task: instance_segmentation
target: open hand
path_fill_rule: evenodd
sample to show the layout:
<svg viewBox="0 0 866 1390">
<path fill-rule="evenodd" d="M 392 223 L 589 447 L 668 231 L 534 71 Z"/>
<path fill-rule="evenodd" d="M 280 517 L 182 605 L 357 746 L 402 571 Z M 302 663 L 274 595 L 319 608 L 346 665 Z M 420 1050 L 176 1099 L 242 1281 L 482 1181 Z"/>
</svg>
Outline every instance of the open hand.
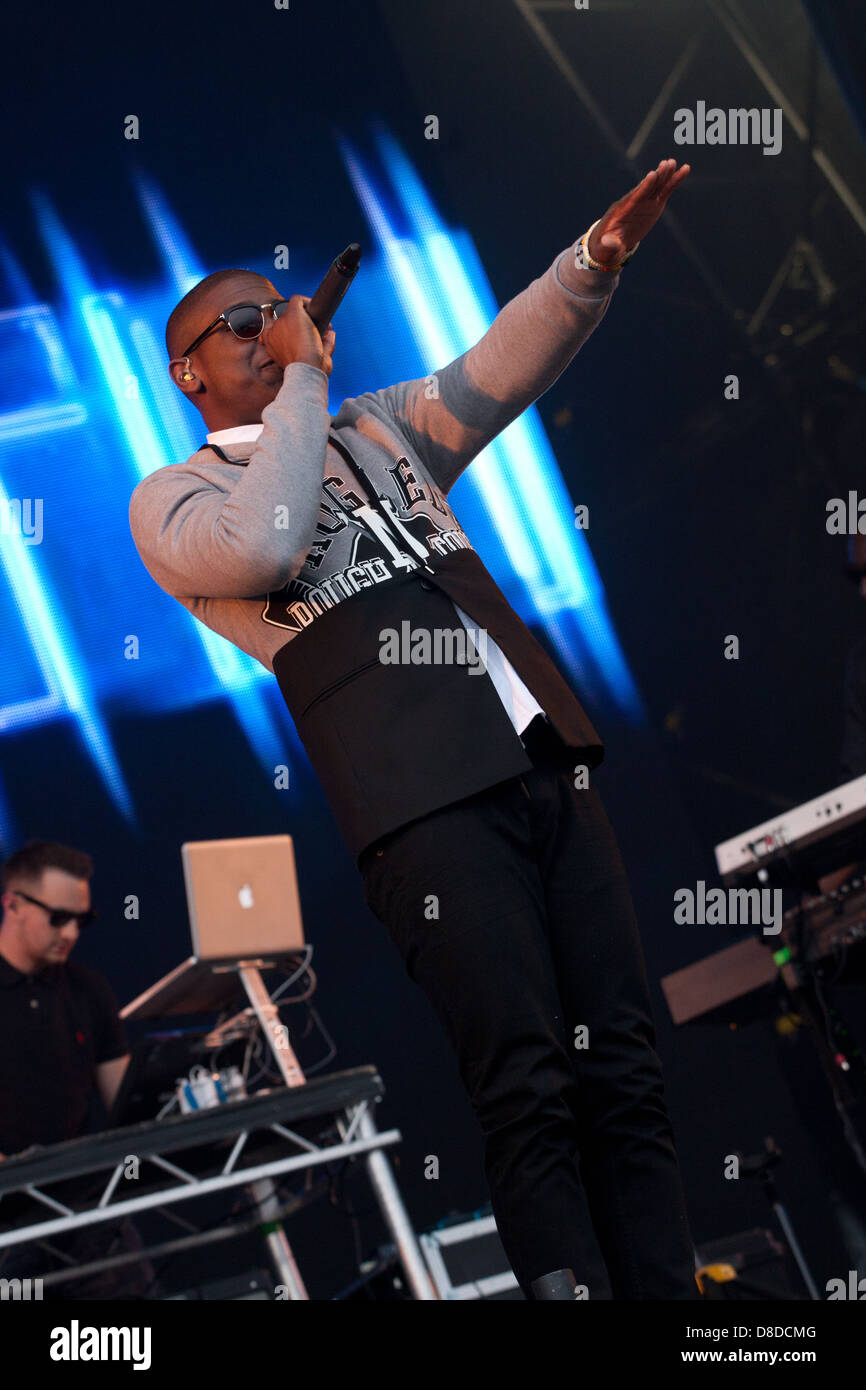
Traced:
<svg viewBox="0 0 866 1390">
<path fill-rule="evenodd" d="M 648 233 L 660 216 L 672 192 L 689 175 L 690 167 L 687 163 L 677 170 L 675 158 L 660 161 L 657 169 L 651 171 L 628 193 L 611 205 L 593 230 L 588 243 L 589 253 L 593 259 L 603 265 L 618 265 Z"/>
</svg>

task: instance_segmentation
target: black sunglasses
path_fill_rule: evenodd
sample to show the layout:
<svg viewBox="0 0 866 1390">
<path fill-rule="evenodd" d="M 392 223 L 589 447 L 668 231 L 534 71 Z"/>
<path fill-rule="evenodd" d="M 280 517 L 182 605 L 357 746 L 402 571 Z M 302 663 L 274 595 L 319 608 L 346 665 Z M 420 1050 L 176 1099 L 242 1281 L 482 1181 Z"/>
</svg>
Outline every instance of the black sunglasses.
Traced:
<svg viewBox="0 0 866 1390">
<path fill-rule="evenodd" d="M 236 305 L 220 314 L 193 342 L 180 356 L 187 357 L 213 332 L 225 324 L 237 338 L 248 340 L 256 338 L 263 332 L 265 324 L 265 310 L 270 309 L 275 319 L 280 317 L 288 307 L 289 300 L 278 299 L 264 304 L 244 303 Z"/>
<path fill-rule="evenodd" d="M 55 928 L 61 928 L 74 919 L 79 929 L 82 929 L 90 924 L 97 916 L 96 911 L 92 909 L 79 913 L 63 908 L 54 908 L 20 890 L 11 890 L 31 903 L 39 906 L 49 913 L 49 925 Z"/>
</svg>

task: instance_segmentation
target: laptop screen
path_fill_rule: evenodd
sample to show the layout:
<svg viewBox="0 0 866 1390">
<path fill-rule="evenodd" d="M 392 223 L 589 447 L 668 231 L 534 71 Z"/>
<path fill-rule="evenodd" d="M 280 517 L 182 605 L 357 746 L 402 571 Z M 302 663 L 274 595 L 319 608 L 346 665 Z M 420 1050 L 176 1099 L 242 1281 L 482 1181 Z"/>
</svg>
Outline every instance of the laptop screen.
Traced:
<svg viewBox="0 0 866 1390">
<path fill-rule="evenodd" d="M 186 842 L 181 848 L 194 954 L 201 961 L 233 960 L 296 952 L 305 946 L 292 838 L 288 834 L 212 841 Z"/>
</svg>

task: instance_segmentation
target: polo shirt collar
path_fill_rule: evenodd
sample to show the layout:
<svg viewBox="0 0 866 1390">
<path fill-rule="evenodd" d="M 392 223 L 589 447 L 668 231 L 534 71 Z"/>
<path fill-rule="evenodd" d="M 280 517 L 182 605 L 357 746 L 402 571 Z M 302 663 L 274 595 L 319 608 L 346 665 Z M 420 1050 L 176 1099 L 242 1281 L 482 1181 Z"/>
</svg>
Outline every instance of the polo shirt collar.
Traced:
<svg viewBox="0 0 866 1390">
<path fill-rule="evenodd" d="M 13 966 L 4 956 L 0 955 L 0 988 L 12 988 L 25 984 L 31 986 L 35 983 L 50 985 L 56 985 L 59 981 L 62 968 L 58 965 L 48 965 L 34 975 L 28 975 Z"/>
</svg>

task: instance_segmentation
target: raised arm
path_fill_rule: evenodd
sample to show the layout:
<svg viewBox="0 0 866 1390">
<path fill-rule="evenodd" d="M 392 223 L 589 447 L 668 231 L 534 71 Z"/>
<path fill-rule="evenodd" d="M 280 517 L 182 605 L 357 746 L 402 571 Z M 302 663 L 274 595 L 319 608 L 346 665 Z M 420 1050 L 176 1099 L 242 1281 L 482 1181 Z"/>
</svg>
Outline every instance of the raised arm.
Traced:
<svg viewBox="0 0 866 1390">
<path fill-rule="evenodd" d="M 689 174 L 688 164 L 677 171 L 675 160 L 666 160 L 608 209 L 593 228 L 588 247 L 591 259 L 610 269 L 584 269 L 576 264 L 576 246 L 560 253 L 545 273 L 504 306 L 485 335 L 469 350 L 430 377 L 403 382 L 360 398 L 369 409 L 383 412 L 406 437 L 429 468 L 438 485 L 447 493 L 471 461 L 505 428 L 554 383 L 602 319 L 620 277 L 616 268 L 646 235 L 660 215 L 672 191 Z"/>
<path fill-rule="evenodd" d="M 313 541 L 320 505 L 329 427 L 327 374 L 306 362 L 290 362 L 285 369 L 283 383 L 275 399 L 262 412 L 263 429 L 251 456 L 230 492 L 222 490 L 204 461 L 216 460 L 213 454 L 202 455 L 202 464 L 160 469 L 139 483 L 130 501 L 130 525 L 139 554 L 154 580 L 174 597 L 253 598 L 282 587 L 299 571 Z"/>
</svg>

